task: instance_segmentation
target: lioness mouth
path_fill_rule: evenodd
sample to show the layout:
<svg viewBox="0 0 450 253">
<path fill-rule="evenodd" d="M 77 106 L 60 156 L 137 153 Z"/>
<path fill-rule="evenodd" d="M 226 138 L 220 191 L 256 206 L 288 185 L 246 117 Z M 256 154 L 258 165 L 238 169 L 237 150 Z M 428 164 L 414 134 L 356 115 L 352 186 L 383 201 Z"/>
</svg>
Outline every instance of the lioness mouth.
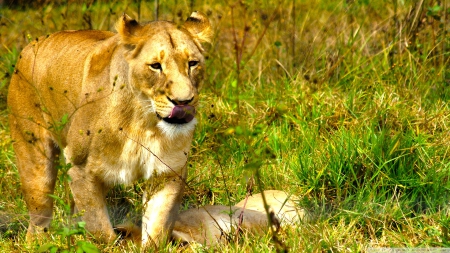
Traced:
<svg viewBox="0 0 450 253">
<path fill-rule="evenodd" d="M 173 124 L 183 124 L 188 123 L 194 119 L 195 112 L 195 108 L 193 106 L 187 105 L 176 105 L 172 110 L 170 115 L 166 118 L 162 118 L 165 122 Z"/>
</svg>

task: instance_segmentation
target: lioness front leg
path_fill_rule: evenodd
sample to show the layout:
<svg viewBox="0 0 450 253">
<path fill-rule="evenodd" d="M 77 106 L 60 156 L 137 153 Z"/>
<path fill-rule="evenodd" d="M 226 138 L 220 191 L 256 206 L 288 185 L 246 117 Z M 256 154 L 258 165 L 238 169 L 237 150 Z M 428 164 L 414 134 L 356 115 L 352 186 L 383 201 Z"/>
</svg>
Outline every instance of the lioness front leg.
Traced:
<svg viewBox="0 0 450 253">
<path fill-rule="evenodd" d="M 163 242 L 169 238 L 176 220 L 177 219 L 184 187 L 185 174 L 165 178 L 161 181 L 158 180 L 160 179 L 150 180 L 156 182 L 157 186 L 151 185 L 144 194 L 143 200 L 144 202 L 144 214 L 142 218 L 142 243 L 143 247 L 152 245 L 155 246 L 159 246 Z"/>
<path fill-rule="evenodd" d="M 75 166 L 70 169 L 68 173 L 71 178 L 70 186 L 74 199 L 77 212 L 81 214 L 82 220 L 86 222 L 86 230 L 90 233 L 97 239 L 107 242 L 111 242 L 115 240 L 116 236 L 110 221 L 109 216 L 107 211 L 106 200 L 107 187 L 105 187 L 101 180 L 86 172 L 86 168 L 79 166 Z"/>
</svg>

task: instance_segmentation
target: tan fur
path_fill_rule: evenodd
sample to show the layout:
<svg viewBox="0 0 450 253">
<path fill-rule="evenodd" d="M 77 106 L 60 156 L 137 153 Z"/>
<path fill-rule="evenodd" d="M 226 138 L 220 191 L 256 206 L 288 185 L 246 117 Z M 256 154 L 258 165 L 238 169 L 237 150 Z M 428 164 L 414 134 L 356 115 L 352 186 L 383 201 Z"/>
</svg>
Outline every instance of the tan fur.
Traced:
<svg viewBox="0 0 450 253">
<path fill-rule="evenodd" d="M 231 239 L 236 235 L 235 231 L 238 227 L 245 232 L 260 234 L 267 232 L 269 223 L 268 218 L 270 217 L 272 225 L 277 229 L 281 226 L 288 226 L 297 224 L 304 216 L 303 210 L 298 209 L 292 198 L 283 191 L 271 190 L 251 196 L 232 207 L 219 205 L 202 207 L 181 212 L 179 218 L 176 222 L 172 235 L 173 239 L 191 243 L 199 243 L 205 245 L 212 245 Z M 264 209 L 263 193 L 269 210 L 269 217 Z M 241 224 L 239 217 L 243 213 L 243 219 Z"/>
<path fill-rule="evenodd" d="M 77 212 L 83 213 L 82 219 L 87 223 L 86 227 L 95 237 L 110 242 L 116 238 L 106 210 L 105 195 L 113 184 L 128 184 L 141 178 L 149 180 L 149 191 L 145 193 L 142 238 L 143 245 L 158 244 L 171 233 L 177 214 L 183 189 L 183 180 L 186 175 L 186 162 L 196 120 L 183 124 L 170 124 L 160 119 L 169 116 L 175 104 L 198 105 L 198 92 L 203 78 L 205 67 L 201 42 L 209 42 L 211 37 L 211 27 L 206 17 L 195 11 L 184 25 L 179 26 L 170 22 L 160 21 L 141 25 L 124 14 L 117 23 L 117 34 L 105 31 L 64 31 L 40 38 L 28 45 L 21 53 L 9 88 L 8 103 L 10 110 L 10 124 L 24 196 L 30 215 L 30 223 L 27 235 L 29 241 L 35 234 L 47 229 L 51 221 L 53 204 L 50 195 L 54 189 L 57 172 L 56 165 L 60 150 L 64 152 L 66 162 L 71 164 L 68 174 Z M 197 66 L 189 66 L 189 61 L 198 61 Z M 161 69 L 151 67 L 160 62 Z"/>
<path fill-rule="evenodd" d="M 225 242 L 230 239 L 233 240 L 236 235 L 236 230 L 238 227 L 243 232 L 247 232 L 255 234 L 263 234 L 267 232 L 269 223 L 268 218 L 270 217 L 272 226 L 277 230 L 281 227 L 292 226 L 297 224 L 306 218 L 304 210 L 300 209 L 295 202 L 296 198 L 289 195 L 283 191 L 273 190 L 268 190 L 244 199 L 234 206 L 215 205 L 189 209 L 180 213 L 172 232 L 172 239 L 181 242 L 193 244 L 200 244 L 209 246 Z M 135 241 L 140 241 L 140 228 L 132 224 L 126 224 L 120 225 L 116 228 L 123 233 L 124 239 Z M 268 206 L 269 216 L 264 207 L 263 194 Z M 242 213 L 242 222 L 240 222 L 240 217 Z"/>
</svg>

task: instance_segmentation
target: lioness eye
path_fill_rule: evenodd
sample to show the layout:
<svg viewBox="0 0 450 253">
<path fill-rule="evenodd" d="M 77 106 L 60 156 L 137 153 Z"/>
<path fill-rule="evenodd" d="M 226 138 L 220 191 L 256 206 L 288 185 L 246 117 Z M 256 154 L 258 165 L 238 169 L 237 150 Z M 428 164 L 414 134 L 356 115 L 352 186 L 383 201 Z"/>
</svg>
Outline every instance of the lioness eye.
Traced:
<svg viewBox="0 0 450 253">
<path fill-rule="evenodd" d="M 162 68 L 161 64 L 157 62 L 157 63 L 150 64 L 150 67 L 153 69 L 157 70 L 161 70 Z"/>
<path fill-rule="evenodd" d="M 199 62 L 197 61 L 189 61 L 188 65 L 190 66 L 188 67 L 193 67 L 197 66 Z"/>
</svg>

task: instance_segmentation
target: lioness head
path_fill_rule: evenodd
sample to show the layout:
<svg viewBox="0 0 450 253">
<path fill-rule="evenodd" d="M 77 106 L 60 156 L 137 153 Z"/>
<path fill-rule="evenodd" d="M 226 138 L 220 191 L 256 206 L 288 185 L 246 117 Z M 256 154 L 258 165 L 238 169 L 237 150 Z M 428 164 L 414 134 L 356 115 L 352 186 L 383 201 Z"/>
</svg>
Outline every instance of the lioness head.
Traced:
<svg viewBox="0 0 450 253">
<path fill-rule="evenodd" d="M 170 137 L 191 132 L 196 122 L 195 118 L 196 108 L 198 104 L 198 91 L 201 85 L 205 69 L 202 42 L 211 42 L 212 31 L 208 19 L 200 13 L 194 12 L 182 26 L 166 21 L 158 21 L 142 25 L 125 15 L 119 20 L 116 27 L 121 37 L 121 42 L 127 50 L 125 56 L 128 63 L 128 81 L 132 89 L 148 111 L 156 114 L 159 128 Z"/>
</svg>

